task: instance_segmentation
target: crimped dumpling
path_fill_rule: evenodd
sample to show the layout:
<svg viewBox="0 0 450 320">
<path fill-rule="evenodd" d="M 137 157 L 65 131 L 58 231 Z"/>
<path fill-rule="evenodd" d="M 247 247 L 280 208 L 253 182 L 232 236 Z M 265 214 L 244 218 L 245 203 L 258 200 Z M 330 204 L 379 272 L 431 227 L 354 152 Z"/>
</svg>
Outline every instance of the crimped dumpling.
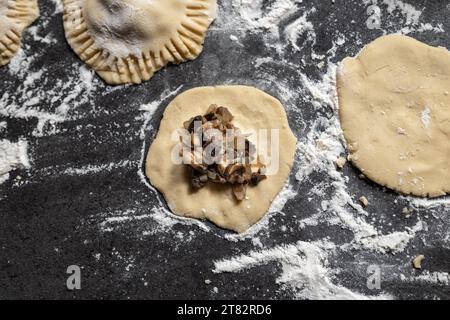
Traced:
<svg viewBox="0 0 450 320">
<path fill-rule="evenodd" d="M 36 20 L 39 15 L 37 0 L 0 0 L 0 66 L 8 64 L 12 58 L 17 52 L 20 46 L 23 31 L 32 23 Z"/>
<path fill-rule="evenodd" d="M 151 78 L 154 73 L 169 63 L 179 63 L 196 58 L 201 52 L 205 36 L 209 26 L 215 18 L 217 5 L 216 0 L 64 0 L 64 23 L 67 40 L 78 56 L 90 66 L 109 84 L 140 83 Z"/>
</svg>

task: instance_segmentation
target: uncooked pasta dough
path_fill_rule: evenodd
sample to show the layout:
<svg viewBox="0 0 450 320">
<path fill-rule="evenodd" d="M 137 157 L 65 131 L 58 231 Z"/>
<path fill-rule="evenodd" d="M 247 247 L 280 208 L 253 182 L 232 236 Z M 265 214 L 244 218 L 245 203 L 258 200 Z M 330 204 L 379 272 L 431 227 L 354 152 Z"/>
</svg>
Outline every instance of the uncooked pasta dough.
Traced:
<svg viewBox="0 0 450 320">
<path fill-rule="evenodd" d="M 206 218 L 221 227 L 242 233 L 262 218 L 268 210 L 274 199 L 286 183 L 293 163 L 296 146 L 296 139 L 289 126 L 284 108 L 278 100 L 255 88 L 244 86 L 220 86 L 218 87 L 202 87 L 187 91 L 177 97 L 166 109 L 161 123 L 158 135 L 151 146 L 147 157 L 146 168 L 146 173 L 150 180 L 151 184 L 162 192 L 169 206 L 174 213 L 181 216 L 202 219 Z M 279 134 L 279 170 L 255 187 L 248 188 L 246 198 L 242 201 L 237 201 L 230 190 L 231 186 L 210 183 L 198 190 L 193 191 L 184 165 L 174 164 L 171 160 L 171 152 L 179 141 L 173 139 L 173 133 L 183 127 L 183 123 L 188 119 L 205 113 L 210 105 L 225 106 L 234 116 L 233 123 L 245 133 L 261 129 L 268 130 L 267 149 L 271 150 L 272 141 L 271 136 L 272 129 Z M 259 150 L 259 145 L 255 136 L 249 137 Z"/>
<path fill-rule="evenodd" d="M 155 72 L 170 63 L 180 63 L 187 60 L 193 60 L 201 53 L 206 32 L 216 15 L 217 5 L 216 0 L 64 0 L 64 25 L 68 42 L 80 58 L 90 66 L 109 84 L 140 83 L 151 78 Z"/>
<path fill-rule="evenodd" d="M 20 48 L 22 33 L 30 24 L 34 22 L 39 15 L 37 0 L 0 0 L 0 66 L 7 65 Z"/>
<path fill-rule="evenodd" d="M 432 47 L 406 36 L 396 35 L 383 36 L 365 47 L 356 58 L 348 58 L 344 60 L 338 73 L 338 89 L 341 125 L 347 142 L 351 161 L 371 180 L 402 193 L 425 197 L 433 197 L 442 196 L 450 192 L 450 53 L 446 48 Z"/>
</svg>

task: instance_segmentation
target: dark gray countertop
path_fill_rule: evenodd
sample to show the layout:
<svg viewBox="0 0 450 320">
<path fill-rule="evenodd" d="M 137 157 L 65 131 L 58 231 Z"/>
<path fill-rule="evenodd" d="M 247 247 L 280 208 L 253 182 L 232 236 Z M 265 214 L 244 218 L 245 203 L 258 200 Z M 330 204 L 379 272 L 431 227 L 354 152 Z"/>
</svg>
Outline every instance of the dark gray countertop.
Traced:
<svg viewBox="0 0 450 320">
<path fill-rule="evenodd" d="M 346 35 L 346 41 L 332 55 L 330 63 L 337 63 L 345 57 L 358 53 L 362 46 L 381 35 L 381 30 L 367 28 L 367 5 L 360 1 L 342 0 L 330 1 L 306 0 L 279 24 L 282 44 L 285 36 L 284 28 L 315 6 L 308 16 L 316 35 L 316 41 L 304 46 L 299 44 L 310 41 L 303 35 L 298 38 L 298 51 L 287 42 L 282 53 L 267 45 L 267 32 L 253 33 L 240 29 L 232 20 L 239 8 L 224 0 L 220 1 L 220 18 L 209 33 L 203 54 L 196 60 L 179 66 L 171 66 L 157 73 L 153 79 L 139 86 L 109 87 L 96 76 L 82 68 L 83 64 L 71 50 L 64 38 L 61 13 L 55 12 L 55 1 L 39 0 L 42 16 L 24 36 L 24 50 L 11 67 L 0 68 L 0 122 L 6 121 L 7 129 L 0 132 L 0 138 L 14 142 L 27 140 L 31 168 L 13 170 L 8 181 L 0 185 L 0 298 L 112 298 L 265 299 L 296 298 L 296 290 L 279 284 L 276 280 L 282 271 L 282 262 L 269 261 L 236 273 L 213 273 L 215 261 L 260 250 L 255 244 L 255 236 L 265 249 L 300 241 L 309 242 L 326 238 L 336 244 L 350 243 L 355 235 L 341 226 L 322 223 L 304 228 L 298 228 L 298 222 L 321 210 L 321 196 L 310 200 L 309 190 L 330 178 L 325 172 L 316 172 L 299 184 L 292 176 L 292 184 L 297 193 L 294 199 L 289 200 L 281 213 L 271 215 L 267 226 L 253 236 L 241 241 L 230 241 L 224 238 L 227 232 L 207 223 L 208 232 L 195 225 L 164 216 L 164 212 L 154 213 L 161 200 L 143 181 L 141 159 L 155 133 L 163 111 L 170 99 L 161 99 L 181 86 L 181 91 L 198 85 L 247 84 L 261 88 L 289 105 L 288 112 L 292 128 L 299 138 L 307 135 L 311 125 L 318 116 L 330 118 L 334 111 L 327 107 L 318 111 L 311 107 L 311 100 L 292 65 L 298 65 L 301 72 L 318 81 L 327 67 L 319 68 L 312 54 L 329 56 L 337 34 Z M 339 270 L 331 278 L 335 284 L 366 295 L 389 294 L 401 299 L 450 297 L 449 284 L 444 281 L 401 281 L 428 273 L 450 273 L 449 206 L 443 205 L 425 209 L 415 209 L 410 220 L 399 214 L 409 201 L 358 177 L 359 172 L 351 166 L 346 166 L 343 173 L 348 179 L 349 193 L 356 199 L 365 194 L 371 199 L 368 221 L 383 233 L 402 232 L 422 221 L 427 227 L 411 239 L 406 248 L 395 255 L 362 249 L 338 251 L 327 257 L 327 270 Z M 404 1 L 423 11 L 419 20 L 449 30 L 449 1 Z M 405 24 L 405 17 L 399 9 L 389 13 L 386 5 L 380 0 L 378 6 L 383 11 L 381 27 L 388 32 L 399 31 Z M 417 31 L 418 25 L 409 35 L 433 45 L 450 47 L 448 32 Z M 70 291 L 66 289 L 66 268 L 76 264 L 82 268 L 82 290 Z M 380 264 L 384 275 L 381 290 L 368 290 L 367 285 L 367 265 Z M 417 254 L 425 254 L 424 271 L 413 270 L 409 261 Z M 140 107 L 156 101 L 158 108 L 149 122 Z M 107 218 L 127 214 L 127 222 L 107 227 Z M 279 83 L 287 83 L 294 93 L 289 96 L 279 90 Z M 273 57 L 261 70 L 257 58 Z M 271 1 L 262 1 L 264 7 L 270 7 Z M 229 38 L 236 34 L 238 41 Z"/>
</svg>

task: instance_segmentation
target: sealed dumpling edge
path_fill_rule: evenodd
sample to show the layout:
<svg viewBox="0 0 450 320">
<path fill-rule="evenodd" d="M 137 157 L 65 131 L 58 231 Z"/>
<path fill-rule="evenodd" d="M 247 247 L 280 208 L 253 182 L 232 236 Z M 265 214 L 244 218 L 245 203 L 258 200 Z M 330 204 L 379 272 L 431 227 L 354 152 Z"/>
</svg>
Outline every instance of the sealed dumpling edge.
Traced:
<svg viewBox="0 0 450 320">
<path fill-rule="evenodd" d="M 39 15 L 39 10 L 37 0 L 0 0 L 0 67 L 8 64 L 18 51 L 20 47 L 22 35 L 23 31 L 36 20 Z"/>
<path fill-rule="evenodd" d="M 208 28 L 215 18 L 217 10 L 217 0 L 211 0 L 96 0 L 64 0 L 64 25 L 67 41 L 79 57 L 92 68 L 108 83 L 113 85 L 131 83 L 138 84 L 149 79 L 159 70 L 170 63 L 177 64 L 197 58 L 203 48 L 203 44 Z"/>
</svg>

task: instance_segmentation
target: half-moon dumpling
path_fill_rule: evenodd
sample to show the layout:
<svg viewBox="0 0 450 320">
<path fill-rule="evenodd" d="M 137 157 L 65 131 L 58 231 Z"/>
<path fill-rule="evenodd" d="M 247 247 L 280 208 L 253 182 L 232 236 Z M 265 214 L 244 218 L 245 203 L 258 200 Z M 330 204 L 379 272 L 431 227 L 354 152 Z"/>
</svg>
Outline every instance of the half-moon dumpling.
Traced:
<svg viewBox="0 0 450 320">
<path fill-rule="evenodd" d="M 210 25 L 216 16 L 217 0 L 64 0 L 64 24 L 67 40 L 78 56 L 90 66 L 109 84 L 140 83 L 151 78 L 155 72 L 170 63 L 178 63 L 194 59 L 201 53 L 205 36 Z"/>
<path fill-rule="evenodd" d="M 39 15 L 37 0 L 0 0 L 0 66 L 8 64 L 12 58 L 17 52 L 20 46 L 22 33 L 28 26 L 36 20 Z"/>
</svg>

